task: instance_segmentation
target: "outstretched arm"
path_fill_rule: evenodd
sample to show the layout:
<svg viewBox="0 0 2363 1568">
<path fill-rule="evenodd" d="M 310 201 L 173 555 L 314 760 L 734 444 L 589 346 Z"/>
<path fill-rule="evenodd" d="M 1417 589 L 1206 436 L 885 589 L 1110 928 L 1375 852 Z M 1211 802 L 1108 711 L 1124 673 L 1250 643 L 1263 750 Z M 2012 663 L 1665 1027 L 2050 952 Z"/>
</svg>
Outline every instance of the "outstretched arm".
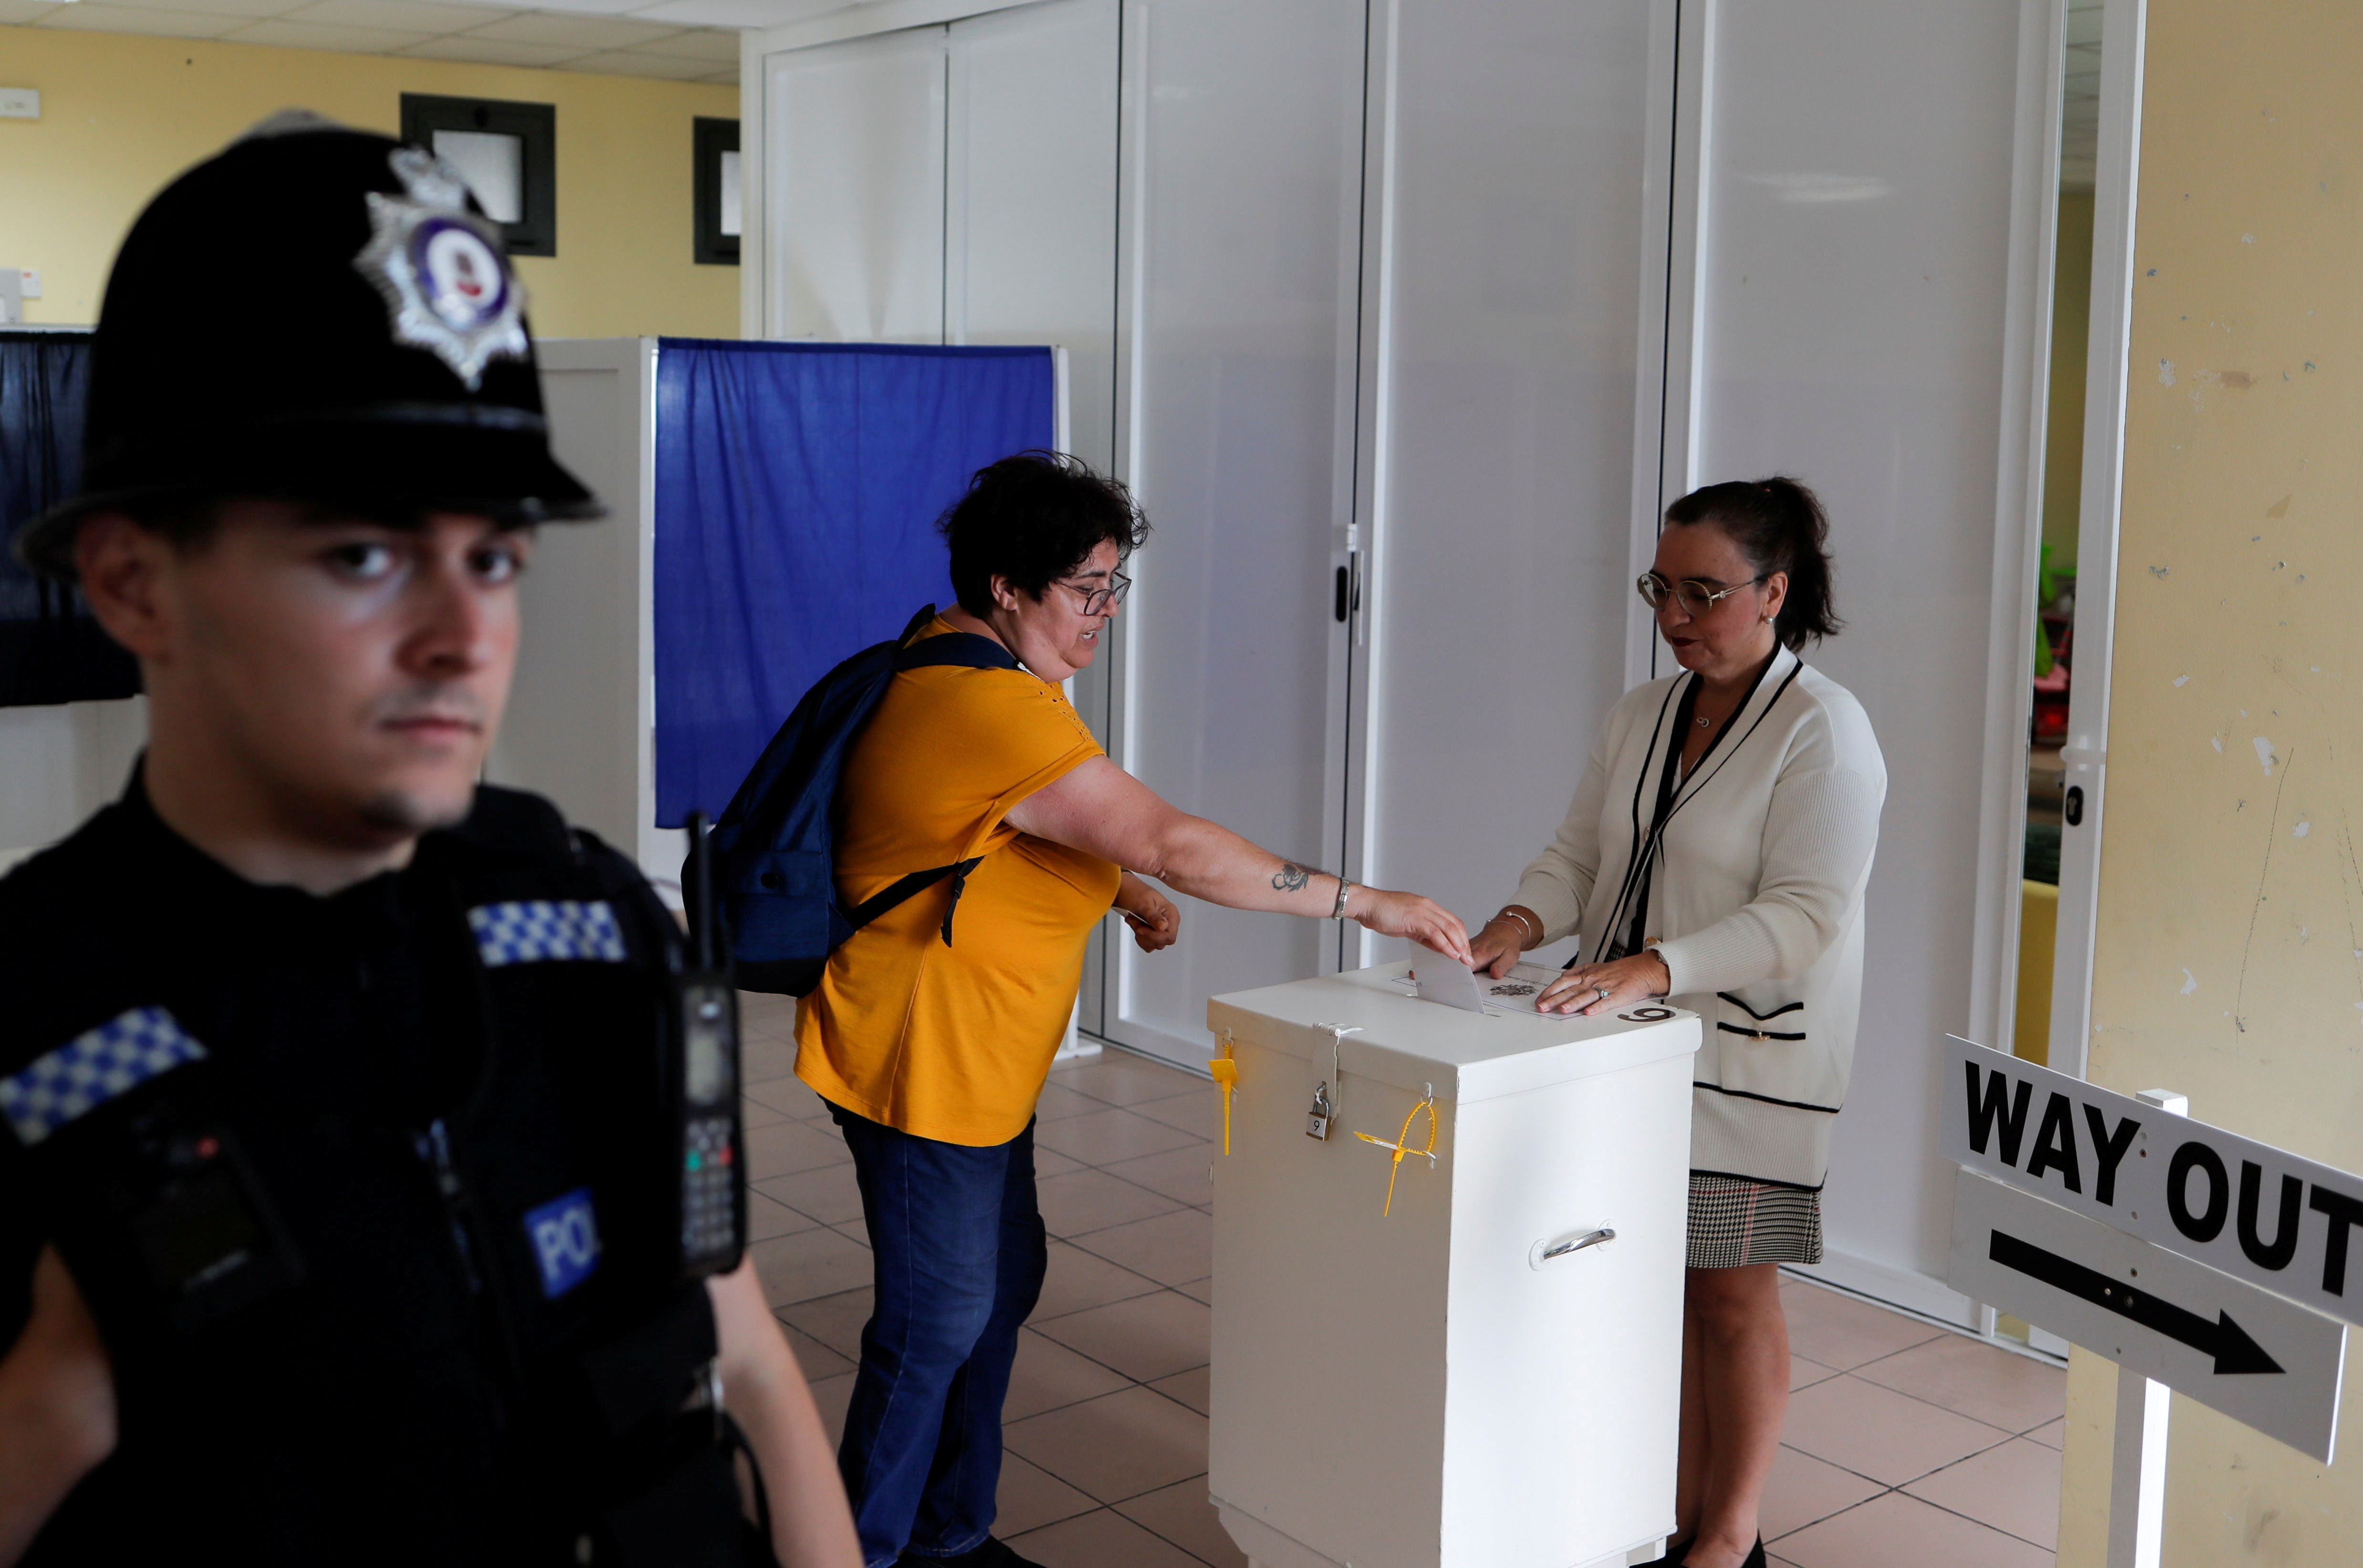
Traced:
<svg viewBox="0 0 2363 1568">
<path fill-rule="evenodd" d="M 773 1551 L 782 1568 L 860 1568 L 862 1559 L 841 1479 L 823 1424 L 799 1365 L 768 1305 L 751 1257 L 731 1273 L 707 1281 L 720 1343 L 725 1407 L 740 1424 L 760 1462 L 771 1516 Z"/>
<path fill-rule="evenodd" d="M 1210 902 L 1237 908 L 1326 917 L 1337 906 L 1340 878 L 1270 853 L 1215 822 L 1180 811 L 1105 758 L 1094 758 L 1024 800 L 1004 819 L 1021 831 L 1105 859 Z M 1409 938 L 1467 963 L 1471 958 L 1464 924 L 1426 897 L 1356 885 L 1348 888 L 1346 916 L 1381 934 Z"/>
</svg>

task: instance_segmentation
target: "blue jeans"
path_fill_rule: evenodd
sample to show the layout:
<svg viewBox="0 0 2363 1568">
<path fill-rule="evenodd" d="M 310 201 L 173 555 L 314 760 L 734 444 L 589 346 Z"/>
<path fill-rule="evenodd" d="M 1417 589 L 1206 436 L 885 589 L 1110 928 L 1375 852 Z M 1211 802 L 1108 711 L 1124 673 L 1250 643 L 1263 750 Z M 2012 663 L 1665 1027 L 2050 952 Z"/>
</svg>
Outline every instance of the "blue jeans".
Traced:
<svg viewBox="0 0 2363 1568">
<path fill-rule="evenodd" d="M 873 1313 L 865 1327 L 839 1460 L 867 1568 L 884 1568 L 906 1551 L 923 1557 L 954 1556 L 983 1543 L 995 1518 L 1002 1412 L 1021 1326 L 1038 1298 L 1047 1268 L 1047 1235 L 1037 1202 L 1031 1126 L 1005 1145 L 974 1148 L 916 1137 L 830 1106 L 853 1157 L 875 1262 Z"/>
</svg>

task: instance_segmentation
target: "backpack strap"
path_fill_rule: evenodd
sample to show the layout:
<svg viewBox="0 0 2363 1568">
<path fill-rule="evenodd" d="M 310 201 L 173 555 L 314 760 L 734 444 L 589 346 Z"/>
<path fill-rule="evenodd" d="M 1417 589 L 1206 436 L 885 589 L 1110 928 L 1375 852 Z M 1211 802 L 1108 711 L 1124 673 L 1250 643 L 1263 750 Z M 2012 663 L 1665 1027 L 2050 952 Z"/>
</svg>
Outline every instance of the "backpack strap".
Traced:
<svg viewBox="0 0 2363 1568">
<path fill-rule="evenodd" d="M 937 615 L 937 606 L 931 602 L 923 606 L 915 613 L 894 640 L 898 646 L 909 644 Z"/>
<path fill-rule="evenodd" d="M 907 874 L 845 914 L 849 928 L 860 929 L 926 888 L 949 877 L 952 880 L 952 896 L 940 929 L 945 945 L 951 945 L 953 918 L 968 876 L 981 862 L 982 857 L 977 857 Z"/>
<path fill-rule="evenodd" d="M 995 639 L 972 633 L 955 631 L 913 642 L 909 639 L 936 617 L 932 604 L 918 613 L 905 629 L 893 664 L 896 671 L 941 666 L 1013 670 L 1022 668 L 1011 653 Z M 945 945 L 951 945 L 953 919 L 969 874 L 982 862 L 979 857 L 906 874 L 844 914 L 850 929 L 860 929 L 926 889 L 949 877 L 952 895 L 940 929 Z"/>
<path fill-rule="evenodd" d="M 895 656 L 894 668 L 898 672 L 930 666 L 951 666 L 983 669 L 1020 670 L 1021 666 L 1013 655 L 996 640 L 978 634 L 956 631 L 938 635 L 902 648 Z"/>
</svg>

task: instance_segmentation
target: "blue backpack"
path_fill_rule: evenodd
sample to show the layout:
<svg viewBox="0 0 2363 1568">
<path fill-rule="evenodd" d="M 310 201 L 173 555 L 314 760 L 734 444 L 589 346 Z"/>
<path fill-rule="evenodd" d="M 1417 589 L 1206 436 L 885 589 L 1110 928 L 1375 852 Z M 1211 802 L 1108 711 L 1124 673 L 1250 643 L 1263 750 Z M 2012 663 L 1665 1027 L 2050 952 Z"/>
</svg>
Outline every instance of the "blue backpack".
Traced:
<svg viewBox="0 0 2363 1568">
<path fill-rule="evenodd" d="M 713 830 L 710 840 L 716 888 L 734 946 L 737 983 L 744 989 L 802 996 L 816 987 L 830 953 L 854 932 L 925 889 L 949 877 L 952 895 L 940 929 L 945 944 L 950 944 L 953 912 L 977 858 L 913 872 L 849 910 L 840 903 L 834 877 L 835 806 L 844 759 L 896 673 L 939 664 L 981 669 L 1018 669 L 1017 662 L 997 641 L 959 631 L 910 642 L 937 615 L 932 604 L 915 616 L 899 638 L 864 650 L 837 666 L 810 688 L 770 741 Z"/>
</svg>

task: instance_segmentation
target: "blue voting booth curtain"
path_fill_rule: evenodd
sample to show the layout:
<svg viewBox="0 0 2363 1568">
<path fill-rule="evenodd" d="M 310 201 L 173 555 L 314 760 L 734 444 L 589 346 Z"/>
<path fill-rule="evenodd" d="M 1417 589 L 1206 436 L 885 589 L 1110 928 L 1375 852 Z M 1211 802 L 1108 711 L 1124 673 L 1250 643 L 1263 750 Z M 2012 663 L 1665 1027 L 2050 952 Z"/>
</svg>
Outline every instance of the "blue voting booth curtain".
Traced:
<svg viewBox="0 0 2363 1568">
<path fill-rule="evenodd" d="M 19 527 L 73 492 L 79 481 L 83 411 L 92 339 L 88 332 L 0 332 L 0 707 L 131 696 L 140 689 L 137 662 L 100 629 L 72 586 L 38 578 L 18 563 L 10 546 Z"/>
<path fill-rule="evenodd" d="M 980 468 L 1019 450 L 1051 448 L 1055 439 L 1054 363 L 1049 349 L 661 340 L 659 348 L 655 460 L 654 626 L 657 824 L 678 828 L 693 809 L 718 816 L 779 725 L 814 680 L 860 649 L 894 636 L 922 604 L 951 605 L 946 550 L 933 525 Z"/>
</svg>

